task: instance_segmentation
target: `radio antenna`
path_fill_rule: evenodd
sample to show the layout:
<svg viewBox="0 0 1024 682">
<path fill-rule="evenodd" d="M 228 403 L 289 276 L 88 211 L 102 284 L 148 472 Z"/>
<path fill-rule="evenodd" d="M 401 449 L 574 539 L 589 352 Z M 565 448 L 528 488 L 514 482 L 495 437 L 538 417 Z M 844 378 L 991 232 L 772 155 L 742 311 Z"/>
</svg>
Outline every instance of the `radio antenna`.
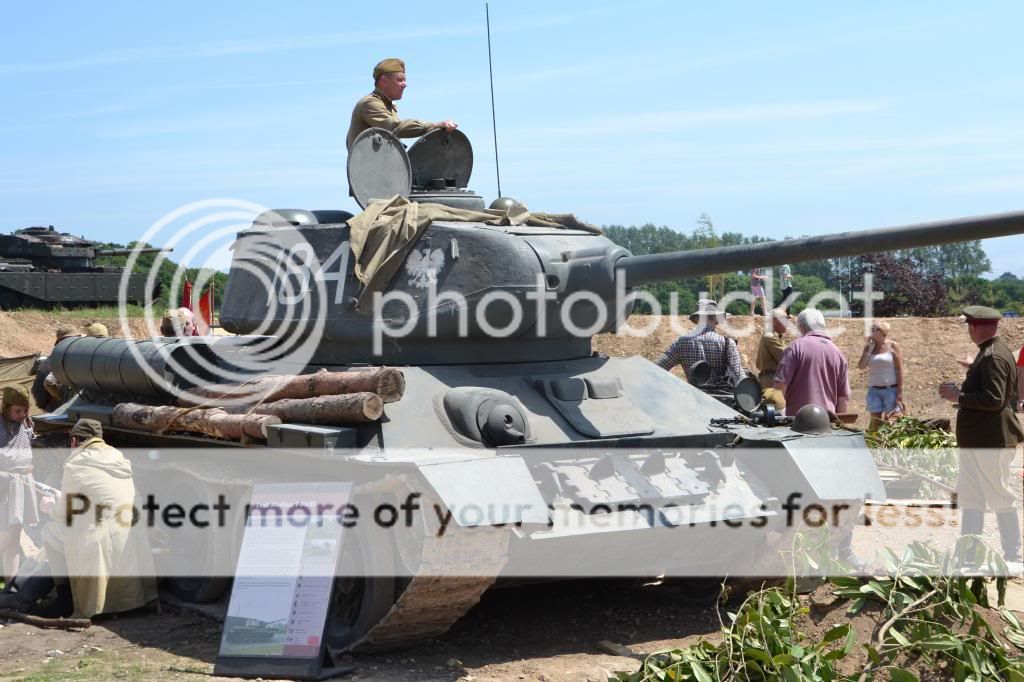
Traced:
<svg viewBox="0 0 1024 682">
<path fill-rule="evenodd" d="M 498 153 L 498 147 L 496 127 L 495 101 L 494 96 L 493 67 L 491 49 L 491 40 L 489 16 L 489 3 L 485 3 L 487 35 L 490 88 L 492 111 L 492 127 L 494 144 L 498 197 L 502 196 L 500 177 L 500 167 Z"/>
</svg>

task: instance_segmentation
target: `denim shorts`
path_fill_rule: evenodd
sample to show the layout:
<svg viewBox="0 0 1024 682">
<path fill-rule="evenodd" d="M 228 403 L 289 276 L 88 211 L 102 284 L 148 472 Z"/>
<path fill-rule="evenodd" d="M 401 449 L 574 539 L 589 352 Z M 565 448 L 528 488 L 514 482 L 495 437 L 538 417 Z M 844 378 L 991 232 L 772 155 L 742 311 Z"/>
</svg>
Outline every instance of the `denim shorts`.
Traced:
<svg viewBox="0 0 1024 682">
<path fill-rule="evenodd" d="M 867 411 L 870 413 L 891 413 L 896 409 L 897 403 L 897 389 L 894 387 L 889 388 L 883 387 L 869 387 L 866 398 Z"/>
</svg>

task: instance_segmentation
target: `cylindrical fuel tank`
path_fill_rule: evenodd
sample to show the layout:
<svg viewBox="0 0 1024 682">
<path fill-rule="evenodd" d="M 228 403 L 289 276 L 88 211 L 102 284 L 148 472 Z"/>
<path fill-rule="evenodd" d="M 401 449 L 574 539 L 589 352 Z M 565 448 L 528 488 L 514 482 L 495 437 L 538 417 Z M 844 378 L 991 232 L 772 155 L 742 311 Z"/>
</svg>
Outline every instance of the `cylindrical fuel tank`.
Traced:
<svg viewBox="0 0 1024 682">
<path fill-rule="evenodd" d="M 124 395 L 166 398 L 174 395 L 178 390 L 213 382 L 214 378 L 210 368 L 216 365 L 217 360 L 211 348 L 201 343 L 192 343 L 186 338 L 159 338 L 151 340 L 135 340 L 111 338 L 73 337 L 61 341 L 54 349 L 50 357 L 51 371 L 62 384 L 76 388 Z"/>
</svg>

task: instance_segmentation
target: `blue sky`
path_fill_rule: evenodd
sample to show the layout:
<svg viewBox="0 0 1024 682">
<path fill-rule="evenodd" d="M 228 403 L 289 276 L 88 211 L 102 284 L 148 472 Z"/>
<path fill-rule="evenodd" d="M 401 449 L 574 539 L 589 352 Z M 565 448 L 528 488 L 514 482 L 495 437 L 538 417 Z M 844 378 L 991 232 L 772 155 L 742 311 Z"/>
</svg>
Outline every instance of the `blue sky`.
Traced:
<svg viewBox="0 0 1024 682">
<path fill-rule="evenodd" d="M 1024 209 L 1024 41 L 1024 3 L 731 3 L 629 2 L 548 3 L 498 0 L 490 4 L 503 190 L 537 210 L 568 211 L 597 224 L 657 223 L 688 231 L 701 211 L 709 213 L 718 229 L 777 237 Z M 27 3 L 7 4 L 0 74 L 6 98 L 0 113 L 0 229 L 47 223 L 92 237 L 123 241 L 137 237 L 169 210 L 203 198 L 236 198 L 276 207 L 356 209 L 346 190 L 344 139 L 353 102 L 372 88 L 371 66 L 386 55 L 406 59 L 410 86 L 399 106 L 402 115 L 430 119 L 454 118 L 474 143 L 476 165 L 471 186 L 489 200 L 496 196 L 483 3 L 173 3 L 57 3 L 39 9 Z M 985 242 L 995 271 L 1024 275 L 1024 236 Z"/>
</svg>

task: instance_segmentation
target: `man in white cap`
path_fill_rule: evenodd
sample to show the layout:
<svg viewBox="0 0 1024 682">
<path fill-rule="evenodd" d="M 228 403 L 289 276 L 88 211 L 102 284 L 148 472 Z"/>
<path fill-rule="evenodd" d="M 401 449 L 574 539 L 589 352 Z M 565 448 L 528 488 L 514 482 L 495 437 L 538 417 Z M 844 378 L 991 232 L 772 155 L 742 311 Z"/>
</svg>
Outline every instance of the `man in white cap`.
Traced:
<svg viewBox="0 0 1024 682">
<path fill-rule="evenodd" d="M 404 61 L 396 58 L 387 58 L 378 63 L 373 70 L 374 91 L 358 101 L 353 111 L 345 145 L 350 149 L 356 137 L 365 130 L 373 127 L 386 129 L 398 138 L 418 137 L 436 128 L 443 128 L 449 131 L 457 129 L 457 123 L 451 119 L 435 123 L 412 119 L 400 119 L 395 102 L 401 99 L 407 84 Z"/>
<path fill-rule="evenodd" d="M 717 324 L 726 318 L 726 313 L 720 312 L 716 302 L 712 300 L 702 299 L 698 304 L 698 311 L 690 315 L 690 320 L 698 325 L 693 332 L 680 336 L 662 355 L 655 364 L 667 370 L 681 364 L 689 379 L 690 368 L 698 362 L 705 362 L 712 368 L 709 384 L 718 384 L 726 382 L 735 385 L 744 376 L 740 354 L 734 341 L 717 332 Z"/>
</svg>

